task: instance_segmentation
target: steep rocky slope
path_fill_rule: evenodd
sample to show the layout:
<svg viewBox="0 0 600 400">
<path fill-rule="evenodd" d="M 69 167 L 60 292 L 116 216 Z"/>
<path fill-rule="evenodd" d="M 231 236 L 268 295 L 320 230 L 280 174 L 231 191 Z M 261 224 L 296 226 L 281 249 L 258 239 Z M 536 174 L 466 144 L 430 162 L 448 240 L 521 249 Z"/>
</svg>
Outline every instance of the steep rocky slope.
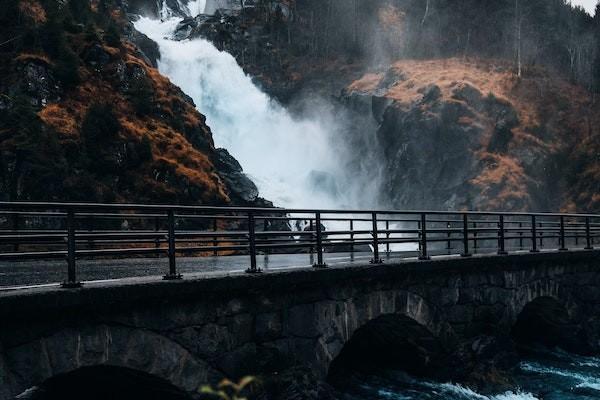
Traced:
<svg viewBox="0 0 600 400">
<path fill-rule="evenodd" d="M 14 35 L 15 39 L 0 49 L 0 200 L 70 200 L 135 202 L 173 202 L 195 204 L 254 204 L 258 201 L 256 187 L 243 173 L 238 163 L 224 150 L 215 150 L 210 129 L 206 124 L 204 116 L 197 112 L 191 99 L 157 72 L 150 59 L 156 57 L 156 49 L 152 42 L 133 30 L 122 7 L 116 3 L 72 0 L 68 2 L 23 0 L 6 9 L 2 19 L 8 26 L 2 37 Z"/>
<path fill-rule="evenodd" d="M 509 65 L 503 61 L 444 59 L 440 60 L 400 61 L 380 73 L 370 73 L 349 85 L 344 94 L 352 102 L 366 102 L 372 105 L 373 116 L 381 121 L 377 135 L 386 170 L 385 177 L 386 193 L 394 205 L 400 207 L 420 206 L 448 209 L 474 208 L 479 209 L 546 210 L 566 209 L 597 210 L 600 181 L 597 174 L 600 163 L 598 148 L 598 106 L 592 104 L 592 97 L 585 90 L 543 70 L 531 70 L 525 79 L 516 78 Z"/>
</svg>

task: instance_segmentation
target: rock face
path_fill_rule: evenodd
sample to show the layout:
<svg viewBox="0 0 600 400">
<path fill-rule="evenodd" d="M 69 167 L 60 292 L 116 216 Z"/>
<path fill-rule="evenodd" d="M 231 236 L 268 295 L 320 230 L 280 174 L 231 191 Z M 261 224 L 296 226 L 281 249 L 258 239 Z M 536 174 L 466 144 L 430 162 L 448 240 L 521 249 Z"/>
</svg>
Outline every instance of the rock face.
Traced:
<svg viewBox="0 0 600 400">
<path fill-rule="evenodd" d="M 390 200 L 394 205 L 413 208 L 419 205 L 424 208 L 457 209 L 467 204 L 468 181 L 473 178 L 476 161 L 473 153 L 478 145 L 483 130 L 467 126 L 462 126 L 456 123 L 460 118 L 472 117 L 473 113 L 463 104 L 456 102 L 441 102 L 430 94 L 439 88 L 435 87 L 425 93 L 422 102 L 406 108 L 396 104 L 386 110 L 381 126 L 377 134 L 382 147 L 387 177 L 385 189 L 391 196 Z"/>
<path fill-rule="evenodd" d="M 216 151 L 217 156 L 215 164 L 220 176 L 226 184 L 230 191 L 230 197 L 239 203 L 244 203 L 251 204 L 257 200 L 259 195 L 258 189 L 252 180 L 244 173 L 242 168 L 238 161 L 230 155 L 226 149 L 218 148 Z"/>
<path fill-rule="evenodd" d="M 561 121 L 549 120 L 548 105 L 543 98 L 525 99 L 525 94 L 544 84 L 549 96 L 567 93 L 573 96 L 585 96 L 579 89 L 563 81 L 515 81 L 507 68 L 500 65 L 493 69 L 485 62 L 470 63 L 458 60 L 437 61 L 399 61 L 384 73 L 366 75 L 346 88 L 342 94 L 345 103 L 359 112 L 371 111 L 374 120 L 379 123 L 376 152 L 382 155 L 384 166 L 382 193 L 384 202 L 395 208 L 410 209 L 428 208 L 446 210 L 476 209 L 483 210 L 547 210 L 572 207 L 566 176 L 557 169 L 557 164 L 572 147 L 571 126 L 583 128 L 575 116 L 578 112 L 576 103 L 570 112 L 563 112 Z"/>
</svg>

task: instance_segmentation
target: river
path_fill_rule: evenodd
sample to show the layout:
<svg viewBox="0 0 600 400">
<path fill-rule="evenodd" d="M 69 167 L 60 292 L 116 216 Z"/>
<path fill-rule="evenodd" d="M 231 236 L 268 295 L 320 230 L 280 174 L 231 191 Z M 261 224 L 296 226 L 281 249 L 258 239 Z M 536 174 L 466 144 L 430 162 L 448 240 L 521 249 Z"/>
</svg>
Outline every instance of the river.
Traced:
<svg viewBox="0 0 600 400">
<path fill-rule="evenodd" d="M 446 382 L 437 382 L 425 379 L 418 379 L 400 371 L 384 371 L 371 375 L 360 375 L 349 381 L 344 390 L 347 400 L 591 400 L 600 398 L 600 358 L 577 356 L 557 349 L 553 351 L 536 350 L 523 357 L 511 376 L 514 381 L 513 388 L 488 389 L 488 393 L 479 393 L 464 386 Z"/>
</svg>

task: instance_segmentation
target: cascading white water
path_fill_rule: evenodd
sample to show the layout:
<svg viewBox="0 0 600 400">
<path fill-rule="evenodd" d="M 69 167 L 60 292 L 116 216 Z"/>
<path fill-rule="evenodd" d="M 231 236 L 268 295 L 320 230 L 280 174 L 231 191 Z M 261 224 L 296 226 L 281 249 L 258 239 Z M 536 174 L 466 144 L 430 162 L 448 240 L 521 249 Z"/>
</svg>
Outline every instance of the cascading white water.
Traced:
<svg viewBox="0 0 600 400">
<path fill-rule="evenodd" d="M 348 139 L 343 132 L 340 116 L 333 116 L 325 109 L 314 106 L 319 111 L 306 118 L 296 118 L 257 87 L 229 53 L 220 51 L 210 42 L 202 38 L 180 41 L 173 40 L 172 35 L 181 18 L 176 18 L 163 1 L 160 20 L 143 17 L 135 22 L 135 28 L 155 41 L 160 50 L 159 70 L 193 99 L 199 111 L 205 115 L 216 145 L 227 149 L 239 162 L 258 187 L 261 196 L 274 202 L 276 206 L 291 208 L 374 208 L 377 204 L 373 194 L 378 192 L 379 179 L 375 168 L 362 168 L 366 173 L 358 171 L 349 172 L 346 166 L 356 149 L 349 148 Z M 178 6 L 181 10 L 196 14 L 204 10 L 207 0 L 197 0 Z M 391 244 L 392 251 L 415 250 L 417 244 Z M 327 230 L 348 229 L 347 222 L 326 222 Z M 358 222 L 354 229 L 370 229 L 370 222 Z"/>
<path fill-rule="evenodd" d="M 220 51 L 208 41 L 200 38 L 182 41 L 171 40 L 171 36 L 180 19 L 172 17 L 172 13 L 165 12 L 166 19 L 156 20 L 144 17 L 135 22 L 135 28 L 158 43 L 161 55 L 158 68 L 186 93 L 192 97 L 199 111 L 207 116 L 207 123 L 211 128 L 216 145 L 227 149 L 241 164 L 246 172 L 258 186 L 261 196 L 274 202 L 276 206 L 327 208 L 355 206 L 353 198 L 356 189 L 348 187 L 340 188 L 345 180 L 343 163 L 339 155 L 341 146 L 335 141 L 333 130 L 325 119 L 295 119 L 282 107 L 257 88 L 230 54 Z M 198 0 L 187 5 L 183 10 L 203 10 L 205 0 Z M 315 178 L 322 183 L 320 189 L 315 184 Z"/>
</svg>

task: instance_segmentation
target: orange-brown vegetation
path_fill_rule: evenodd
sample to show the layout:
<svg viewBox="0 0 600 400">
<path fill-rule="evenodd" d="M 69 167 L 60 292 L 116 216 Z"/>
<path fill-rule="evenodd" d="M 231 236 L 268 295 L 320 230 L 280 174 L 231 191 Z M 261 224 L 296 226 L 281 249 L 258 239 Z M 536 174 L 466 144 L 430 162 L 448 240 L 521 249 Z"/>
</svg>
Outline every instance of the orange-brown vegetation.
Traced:
<svg viewBox="0 0 600 400">
<path fill-rule="evenodd" d="M 21 0 L 19 4 L 19 8 L 22 14 L 29 18 L 36 24 L 43 24 L 46 20 L 46 13 L 42 5 L 38 1 L 34 0 Z"/>
<path fill-rule="evenodd" d="M 36 53 L 20 53 L 15 59 L 16 62 L 25 63 L 30 62 L 34 62 L 41 63 L 47 65 L 51 65 L 52 63 L 48 57 L 44 54 Z"/>
<path fill-rule="evenodd" d="M 543 69 L 532 67 L 526 70 L 523 79 L 517 78 L 509 62 L 494 60 L 470 60 L 453 58 L 428 60 L 401 60 L 391 65 L 390 69 L 398 78 L 394 84 L 388 87 L 385 96 L 400 104 L 411 105 L 423 98 L 423 88 L 433 84 L 440 88 L 442 101 L 461 101 L 453 97 L 454 91 L 462 85 L 469 85 L 478 90 L 483 97 L 493 96 L 497 102 L 508 104 L 517 112 L 519 123 L 512 130 L 512 136 L 507 150 L 497 154 L 489 152 L 487 148 L 490 142 L 495 122 L 476 111 L 474 118 L 462 116 L 456 122 L 461 125 L 481 124 L 485 127 L 480 149 L 474 152 L 482 167 L 477 177 L 471 181 L 487 199 L 488 208 L 504 209 L 511 204 L 531 204 L 529 187 L 541 185 L 524 166 L 523 153 L 535 158 L 555 158 L 565 163 L 558 169 L 563 172 L 555 180 L 570 179 L 568 193 L 553 193 L 565 209 L 585 211 L 600 210 L 600 105 L 595 103 L 587 90 Z M 348 87 L 348 92 L 367 94 L 379 89 L 387 74 L 381 73 L 367 73 Z M 569 169 L 574 176 L 565 178 Z"/>
<path fill-rule="evenodd" d="M 153 161 L 136 171 L 130 171 L 137 176 L 135 185 L 142 191 L 155 191 L 160 197 L 175 198 L 178 192 L 186 191 L 193 187 L 196 193 L 195 197 L 202 203 L 223 204 L 229 201 L 227 191 L 219 177 L 206 151 L 212 151 L 212 140 L 210 129 L 206 126 L 204 117 L 189 103 L 183 97 L 181 91 L 155 69 L 140 58 L 133 44 L 126 42 L 121 49 L 106 46 L 102 48 L 111 56 L 111 63 L 99 72 L 84 66 L 80 67 L 81 83 L 75 88 L 68 91 L 58 103 L 49 104 L 41 109 L 38 114 L 45 125 L 52 128 L 63 140 L 79 141 L 81 126 L 90 105 L 99 101 L 111 104 L 121 125 L 119 136 L 125 143 L 130 142 L 138 143 L 145 137 L 150 140 Z M 127 68 L 133 67 L 141 69 L 149 80 L 153 93 L 153 101 L 160 110 L 160 117 L 153 115 L 141 116 L 137 115 L 126 93 L 117 89 L 109 73 L 114 63 L 123 62 Z M 209 145 L 209 149 L 198 149 L 191 144 L 182 128 L 202 136 Z M 74 35 L 72 43 L 80 52 L 88 43 L 79 35 Z M 23 61 L 37 58 L 46 62 L 50 62 L 44 55 L 23 54 L 19 56 Z M 169 121 L 179 120 L 181 124 L 173 125 Z M 121 201 L 135 200 L 117 197 Z"/>
</svg>

